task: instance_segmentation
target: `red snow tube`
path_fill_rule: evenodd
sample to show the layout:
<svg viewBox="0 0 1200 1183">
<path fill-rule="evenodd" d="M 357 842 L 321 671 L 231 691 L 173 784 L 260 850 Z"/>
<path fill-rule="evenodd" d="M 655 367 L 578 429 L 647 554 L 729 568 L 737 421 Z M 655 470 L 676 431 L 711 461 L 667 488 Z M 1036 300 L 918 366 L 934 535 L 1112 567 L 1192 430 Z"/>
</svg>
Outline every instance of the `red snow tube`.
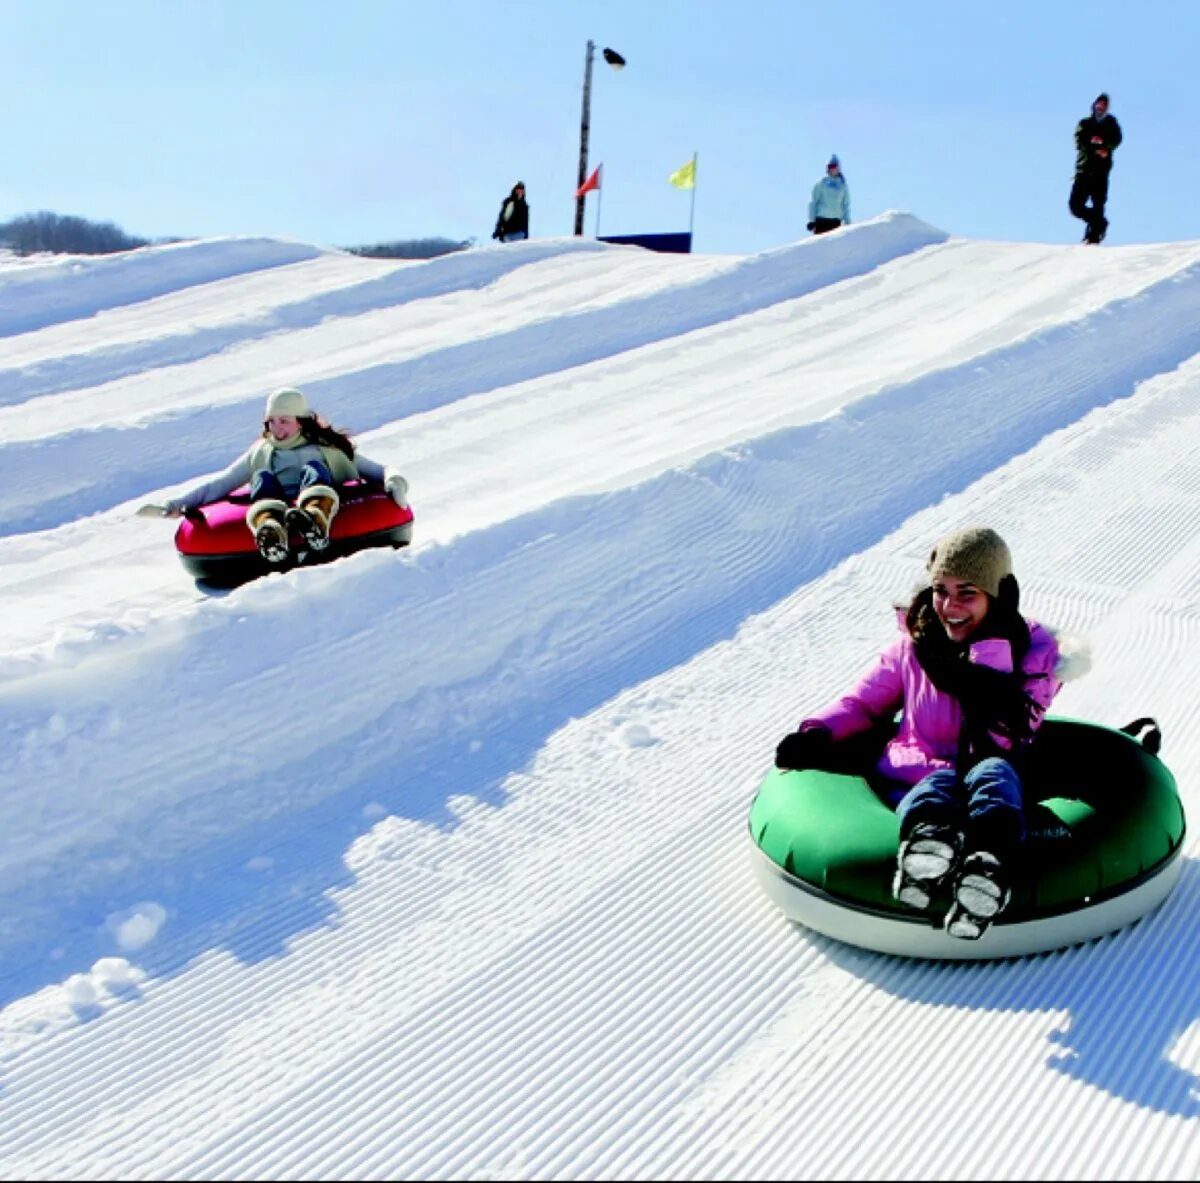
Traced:
<svg viewBox="0 0 1200 1183">
<path fill-rule="evenodd" d="M 195 578 L 214 585 L 237 584 L 275 570 L 327 561 L 367 547 L 382 546 L 403 547 L 411 542 L 413 514 L 410 508 L 400 508 L 382 487 L 358 480 L 339 487 L 340 509 L 333 519 L 330 548 L 319 553 L 296 548 L 288 564 L 270 566 L 260 555 L 244 518 L 251 499 L 246 486 L 221 500 L 191 511 L 182 519 L 176 531 L 175 544 L 184 568 Z"/>
</svg>

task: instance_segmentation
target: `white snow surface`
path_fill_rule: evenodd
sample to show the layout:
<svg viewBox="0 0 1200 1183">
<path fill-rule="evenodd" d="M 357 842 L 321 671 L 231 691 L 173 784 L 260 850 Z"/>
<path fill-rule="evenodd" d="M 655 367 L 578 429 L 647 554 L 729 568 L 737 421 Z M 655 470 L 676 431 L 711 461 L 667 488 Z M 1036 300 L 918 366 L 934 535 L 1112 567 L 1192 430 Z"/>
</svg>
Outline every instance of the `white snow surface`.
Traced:
<svg viewBox="0 0 1200 1183">
<path fill-rule="evenodd" d="M 1010 541 L 1028 614 L 1090 641 L 1094 668 L 1062 691 L 1054 712 L 1115 725 L 1153 714 L 1191 819 L 1200 812 L 1200 242 L 1094 249 L 958 239 L 901 212 L 756 256 L 671 256 L 569 238 L 482 248 L 414 265 L 270 240 L 224 239 L 0 268 L 0 1170 L 3 1179 L 929 1179 L 1194 1179 L 1200 1176 L 1200 847 L 1189 833 L 1180 883 L 1160 909 L 1106 939 L 1019 961 L 943 964 L 873 955 L 788 923 L 754 881 L 746 813 L 780 736 L 845 686 L 895 630 L 892 602 L 912 591 L 932 539 L 965 523 L 992 524 Z M 225 466 L 257 433 L 265 394 L 286 383 L 355 435 L 364 453 L 407 475 L 415 516 L 414 545 L 267 577 L 220 596 L 197 588 L 176 560 L 170 523 L 132 514 Z"/>
</svg>

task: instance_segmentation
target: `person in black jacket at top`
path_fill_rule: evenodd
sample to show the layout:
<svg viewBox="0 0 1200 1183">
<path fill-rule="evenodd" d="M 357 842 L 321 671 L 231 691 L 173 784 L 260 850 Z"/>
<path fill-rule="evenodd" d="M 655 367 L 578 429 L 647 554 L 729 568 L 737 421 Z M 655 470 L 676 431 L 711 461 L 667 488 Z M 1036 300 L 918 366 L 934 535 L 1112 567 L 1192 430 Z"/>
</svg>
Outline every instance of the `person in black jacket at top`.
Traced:
<svg viewBox="0 0 1200 1183">
<path fill-rule="evenodd" d="M 1097 245 L 1104 237 L 1109 224 L 1105 214 L 1113 152 L 1122 142 L 1122 133 L 1116 118 L 1109 113 L 1109 96 L 1102 92 L 1093 103 L 1091 114 L 1079 121 L 1075 133 L 1077 152 L 1075 174 L 1069 200 L 1069 211 L 1087 224 L 1083 242 Z"/>
<path fill-rule="evenodd" d="M 524 182 L 518 181 L 514 186 L 510 194 L 502 203 L 494 231 L 492 237 L 502 242 L 518 241 L 527 239 L 529 226 L 529 208 L 526 200 Z"/>
</svg>

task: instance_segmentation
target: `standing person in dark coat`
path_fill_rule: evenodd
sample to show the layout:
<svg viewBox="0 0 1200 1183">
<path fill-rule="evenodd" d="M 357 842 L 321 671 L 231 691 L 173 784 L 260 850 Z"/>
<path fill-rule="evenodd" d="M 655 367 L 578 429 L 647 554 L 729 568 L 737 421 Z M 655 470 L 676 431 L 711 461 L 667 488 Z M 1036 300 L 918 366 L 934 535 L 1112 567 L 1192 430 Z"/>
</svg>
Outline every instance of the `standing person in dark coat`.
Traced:
<svg viewBox="0 0 1200 1183">
<path fill-rule="evenodd" d="M 527 239 L 529 227 L 529 209 L 526 199 L 524 182 L 518 181 L 514 186 L 510 194 L 502 203 L 495 228 L 492 237 L 502 242 L 518 241 Z"/>
<path fill-rule="evenodd" d="M 1075 174 L 1069 200 L 1069 211 L 1087 224 L 1083 242 L 1097 245 L 1104 237 L 1109 224 L 1105 214 L 1113 152 L 1122 143 L 1122 133 L 1116 118 L 1109 113 L 1109 96 L 1102 92 L 1093 103 L 1091 114 L 1079 121 L 1075 133 L 1077 152 Z"/>
</svg>

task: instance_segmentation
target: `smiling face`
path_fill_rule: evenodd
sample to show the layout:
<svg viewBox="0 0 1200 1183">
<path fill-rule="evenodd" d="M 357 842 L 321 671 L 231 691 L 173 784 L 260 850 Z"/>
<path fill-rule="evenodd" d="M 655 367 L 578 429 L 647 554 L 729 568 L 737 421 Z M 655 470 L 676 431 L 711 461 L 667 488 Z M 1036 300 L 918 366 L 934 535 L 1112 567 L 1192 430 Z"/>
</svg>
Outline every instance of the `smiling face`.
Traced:
<svg viewBox="0 0 1200 1183">
<path fill-rule="evenodd" d="M 283 415 L 275 415 L 267 418 L 266 425 L 270 434 L 275 441 L 283 442 L 295 436 L 300 429 L 300 423 L 297 417 Z"/>
<path fill-rule="evenodd" d="M 984 591 L 968 581 L 947 576 L 937 579 L 932 585 L 932 600 L 934 609 L 948 636 L 953 642 L 963 642 L 972 635 L 986 617 L 989 606 L 989 597 Z"/>
</svg>

